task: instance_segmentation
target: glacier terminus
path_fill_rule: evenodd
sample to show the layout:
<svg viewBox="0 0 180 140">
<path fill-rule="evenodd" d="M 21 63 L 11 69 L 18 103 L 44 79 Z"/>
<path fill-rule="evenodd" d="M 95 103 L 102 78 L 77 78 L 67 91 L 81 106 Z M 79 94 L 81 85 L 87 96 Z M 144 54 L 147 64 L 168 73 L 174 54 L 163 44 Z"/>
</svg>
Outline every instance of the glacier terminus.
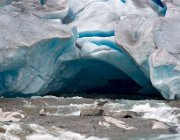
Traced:
<svg viewBox="0 0 180 140">
<path fill-rule="evenodd" d="M 113 83 L 113 81 L 118 81 L 116 86 L 119 86 L 118 94 L 124 93 L 151 94 L 157 93 L 161 95 L 166 99 L 180 99 L 180 4 L 180 0 L 0 0 L 0 95 L 9 97 L 14 96 L 25 96 L 44 95 L 48 93 L 62 93 L 87 92 L 97 88 L 101 88 Z"/>
</svg>

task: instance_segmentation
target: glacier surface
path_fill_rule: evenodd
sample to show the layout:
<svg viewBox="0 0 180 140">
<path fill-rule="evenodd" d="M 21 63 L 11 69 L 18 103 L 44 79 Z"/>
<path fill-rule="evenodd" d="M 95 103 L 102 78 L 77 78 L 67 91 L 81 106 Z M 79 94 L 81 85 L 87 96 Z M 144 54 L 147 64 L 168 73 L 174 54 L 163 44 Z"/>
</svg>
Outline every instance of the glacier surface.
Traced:
<svg viewBox="0 0 180 140">
<path fill-rule="evenodd" d="M 148 17 L 136 15 L 131 15 L 127 16 L 118 22 L 116 30 L 116 40 L 120 47 L 127 53 L 135 60 L 139 67 L 150 79 L 152 84 L 162 95 L 166 99 L 179 99 L 179 69 L 179 51 L 180 43 L 178 38 L 180 37 L 179 33 L 180 29 L 179 22 L 180 24 L 179 15 L 179 1 L 166 1 L 166 5 L 167 9 L 166 15 L 162 18 L 158 17 Z"/>
<path fill-rule="evenodd" d="M 122 92 L 137 92 L 147 94 L 155 92 L 155 87 L 162 95 L 165 99 L 173 99 L 180 98 L 179 89 L 179 45 L 180 29 L 178 17 L 180 13 L 179 7 L 180 3 L 178 0 L 167 1 L 153 0 L 58 0 L 0 0 L 0 96 L 22 96 L 43 95 L 49 93 L 78 92 L 105 86 L 112 80 L 120 80 L 119 86 Z M 123 83 L 128 81 L 133 84 L 124 87 Z"/>
</svg>

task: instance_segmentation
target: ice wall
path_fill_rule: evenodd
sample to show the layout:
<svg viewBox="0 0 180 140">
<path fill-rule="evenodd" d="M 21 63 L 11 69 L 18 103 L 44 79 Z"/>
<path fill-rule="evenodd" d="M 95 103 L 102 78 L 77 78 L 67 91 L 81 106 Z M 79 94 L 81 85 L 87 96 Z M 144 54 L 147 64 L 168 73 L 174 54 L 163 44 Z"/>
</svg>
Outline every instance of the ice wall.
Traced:
<svg viewBox="0 0 180 140">
<path fill-rule="evenodd" d="M 156 17 L 147 17 L 134 15 L 127 16 L 118 22 L 116 30 L 116 40 L 120 47 L 134 59 L 139 66 L 140 69 L 145 72 L 145 73 L 150 79 L 154 87 L 159 90 L 163 97 L 167 99 L 175 99 L 179 98 L 179 68 L 178 70 L 179 64 L 179 48 L 180 44 L 178 38 L 180 37 L 179 30 L 179 25 L 180 21 L 178 15 L 180 14 L 179 10 L 178 1 L 173 1 L 169 2 L 166 2 L 167 12 L 164 18 Z"/>
<path fill-rule="evenodd" d="M 155 0 L 95 0 L 48 0 L 44 1 L 36 0 L 19 0 L 3 1 L 0 1 L 0 89 L 0 95 L 7 96 L 18 96 L 41 95 L 51 92 L 76 92 L 83 91 L 94 88 L 106 86 L 110 80 L 133 81 L 141 88 L 138 92 L 145 94 L 154 92 L 153 86 L 167 99 L 179 98 L 178 92 L 178 78 L 173 82 L 158 82 L 161 81 L 166 81 L 165 73 L 170 76 L 167 78 L 178 77 L 178 74 L 174 74 L 175 68 L 168 63 L 168 69 L 171 69 L 171 74 L 164 68 L 166 56 L 172 57 L 176 63 L 172 65 L 178 66 L 179 59 L 178 55 L 179 47 L 178 36 L 179 38 L 179 20 L 174 19 L 179 15 L 179 2 L 175 0 L 171 2 L 166 2 Z M 157 66 L 154 60 L 158 54 L 162 54 L 158 64 Z M 138 89 L 131 86 L 124 91 L 135 89 L 133 92 L 137 92 Z"/>
</svg>

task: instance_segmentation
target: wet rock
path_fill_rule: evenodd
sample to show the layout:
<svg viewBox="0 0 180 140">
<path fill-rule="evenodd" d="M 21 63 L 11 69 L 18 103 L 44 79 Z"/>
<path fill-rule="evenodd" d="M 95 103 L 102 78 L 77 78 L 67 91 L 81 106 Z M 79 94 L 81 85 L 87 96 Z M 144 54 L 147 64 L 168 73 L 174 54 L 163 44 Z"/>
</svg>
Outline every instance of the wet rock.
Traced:
<svg viewBox="0 0 180 140">
<path fill-rule="evenodd" d="M 106 127 L 110 127 L 110 124 L 104 121 L 100 121 L 97 123 L 101 126 Z"/>
<path fill-rule="evenodd" d="M 104 112 L 104 110 L 103 109 L 93 108 L 84 108 L 86 109 L 82 109 L 80 112 L 80 116 L 102 116 Z"/>
<path fill-rule="evenodd" d="M 97 104 L 97 106 L 105 106 L 103 105 L 110 103 L 107 101 L 98 101 Z"/>
<path fill-rule="evenodd" d="M 156 122 L 158 121 L 154 122 L 153 127 L 152 125 L 152 129 L 169 129 L 169 126 L 162 122 Z"/>
<path fill-rule="evenodd" d="M 120 120 L 115 119 L 115 118 L 104 116 L 105 121 L 109 123 L 114 124 L 116 126 L 125 130 L 130 130 L 137 129 L 135 127 L 131 126 L 128 124 Z"/>
<path fill-rule="evenodd" d="M 0 111 L 0 115 L 1 113 L 0 117 L 0 121 L 3 122 L 17 122 L 24 118 L 25 117 L 23 113 L 22 115 L 22 111 L 19 110 L 15 112 L 11 111 L 3 112 L 1 108 Z"/>
<path fill-rule="evenodd" d="M 172 100 L 170 101 L 166 101 L 167 104 L 172 107 L 180 107 L 180 103 L 179 100 Z M 176 112 L 179 113 L 180 113 L 180 111 L 177 112 L 177 109 Z"/>
<path fill-rule="evenodd" d="M 178 134 L 178 131 L 177 131 L 175 126 L 169 126 L 169 125 L 162 122 L 155 121 L 152 127 L 152 129 L 157 130 L 158 129 L 167 130 L 172 133 L 174 134 Z"/>
<path fill-rule="evenodd" d="M 134 118 L 141 117 L 143 114 L 139 112 L 137 113 L 138 112 L 128 111 L 123 111 L 119 112 L 112 112 L 108 113 L 109 116 L 123 118 Z"/>
<path fill-rule="evenodd" d="M 35 133 L 35 129 L 34 131 L 30 126 L 25 124 L 21 124 L 21 126 L 20 126 L 22 130 L 23 131 L 19 131 L 19 132 L 20 133 L 16 132 L 16 136 L 20 137 L 22 139 L 26 139 L 26 136 L 30 135 L 34 133 Z"/>
<path fill-rule="evenodd" d="M 43 108 L 39 111 L 39 115 L 42 116 L 46 116 L 45 109 Z"/>
<path fill-rule="evenodd" d="M 7 130 L 2 127 L 0 127 L 0 133 L 5 133 L 6 131 Z"/>
<path fill-rule="evenodd" d="M 176 129 L 175 127 L 171 127 L 167 130 L 170 130 L 168 131 L 174 134 L 179 134 L 179 133 Z"/>
</svg>

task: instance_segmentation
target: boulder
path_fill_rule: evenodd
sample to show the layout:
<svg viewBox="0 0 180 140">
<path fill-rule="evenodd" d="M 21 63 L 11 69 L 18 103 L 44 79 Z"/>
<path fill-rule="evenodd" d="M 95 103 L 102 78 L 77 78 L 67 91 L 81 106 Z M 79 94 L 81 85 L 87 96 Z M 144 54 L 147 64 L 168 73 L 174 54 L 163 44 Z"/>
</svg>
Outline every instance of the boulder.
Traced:
<svg viewBox="0 0 180 140">
<path fill-rule="evenodd" d="M 121 111 L 119 112 L 112 112 L 108 113 L 108 116 L 116 117 L 121 118 L 137 118 L 142 116 L 143 114 L 138 112 L 137 114 L 137 112 L 129 111 Z"/>
<path fill-rule="evenodd" d="M 85 109 L 81 109 L 80 114 L 80 116 L 102 116 L 104 112 L 104 110 L 103 109 L 93 108 L 83 108 Z"/>
</svg>

